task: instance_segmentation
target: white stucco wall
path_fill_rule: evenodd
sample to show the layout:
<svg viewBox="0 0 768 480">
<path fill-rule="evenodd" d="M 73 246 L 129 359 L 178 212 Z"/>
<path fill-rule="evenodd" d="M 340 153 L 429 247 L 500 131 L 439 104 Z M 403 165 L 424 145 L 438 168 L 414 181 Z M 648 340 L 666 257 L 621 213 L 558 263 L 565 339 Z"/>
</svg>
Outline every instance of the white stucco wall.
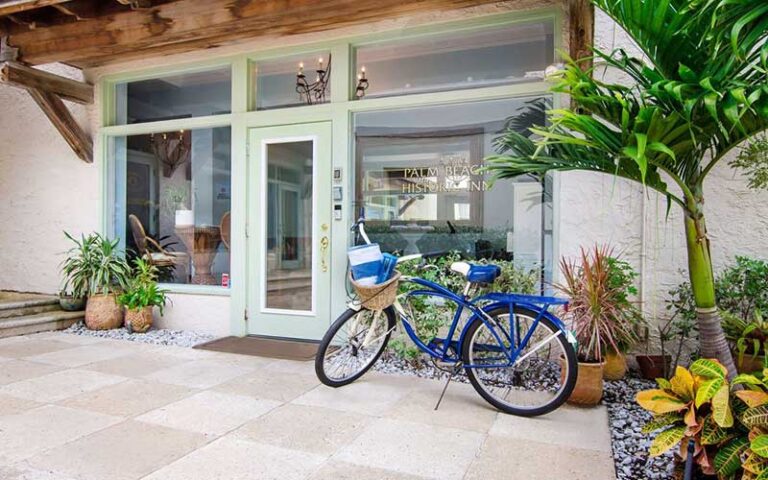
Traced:
<svg viewBox="0 0 768 480">
<path fill-rule="evenodd" d="M 97 229 L 100 208 L 99 185 L 99 170 L 96 164 L 87 164 L 78 158 L 48 120 L 37 105 L 25 91 L 0 85 L 0 290 L 7 289 L 50 293 L 57 292 L 59 287 L 58 268 L 62 255 L 70 246 L 62 231 L 77 235 Z M 90 110 L 80 105 L 68 104 L 78 122 L 90 131 Z M 45 68 L 61 75 L 82 79 L 80 71 L 61 65 L 52 65 Z"/>
</svg>

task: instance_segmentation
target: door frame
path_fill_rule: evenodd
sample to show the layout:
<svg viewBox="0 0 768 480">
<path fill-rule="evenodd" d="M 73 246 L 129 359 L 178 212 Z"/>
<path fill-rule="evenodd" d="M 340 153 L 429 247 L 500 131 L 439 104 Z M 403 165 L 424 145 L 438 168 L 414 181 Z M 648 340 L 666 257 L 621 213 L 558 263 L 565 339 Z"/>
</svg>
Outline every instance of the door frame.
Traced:
<svg viewBox="0 0 768 480">
<path fill-rule="evenodd" d="M 320 338 L 327 328 L 331 310 L 330 293 L 332 267 L 331 256 L 331 191 L 330 182 L 332 166 L 332 122 L 328 120 L 295 124 L 268 126 L 255 126 L 247 129 L 248 155 L 247 189 L 250 194 L 246 213 L 247 219 L 247 283 L 246 302 L 248 314 L 246 321 L 247 334 L 262 336 L 316 340 Z M 267 147 L 273 144 L 300 142 L 312 141 L 312 174 L 311 269 L 311 308 L 307 310 L 295 310 L 267 307 L 268 240 L 267 236 L 268 218 L 269 185 Z M 328 237 L 328 246 L 323 253 L 321 247 L 322 236 Z"/>
</svg>

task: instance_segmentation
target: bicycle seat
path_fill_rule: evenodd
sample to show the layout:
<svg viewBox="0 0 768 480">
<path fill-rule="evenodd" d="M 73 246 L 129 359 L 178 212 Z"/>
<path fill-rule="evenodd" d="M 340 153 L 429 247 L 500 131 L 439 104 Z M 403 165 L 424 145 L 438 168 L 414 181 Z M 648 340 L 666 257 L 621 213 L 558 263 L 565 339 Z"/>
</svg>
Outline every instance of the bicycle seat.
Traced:
<svg viewBox="0 0 768 480">
<path fill-rule="evenodd" d="M 501 275 L 501 268 L 496 265 L 483 265 L 471 264 L 467 262 L 455 262 L 451 264 L 451 270 L 464 276 L 469 282 L 476 283 L 492 283 Z"/>
</svg>

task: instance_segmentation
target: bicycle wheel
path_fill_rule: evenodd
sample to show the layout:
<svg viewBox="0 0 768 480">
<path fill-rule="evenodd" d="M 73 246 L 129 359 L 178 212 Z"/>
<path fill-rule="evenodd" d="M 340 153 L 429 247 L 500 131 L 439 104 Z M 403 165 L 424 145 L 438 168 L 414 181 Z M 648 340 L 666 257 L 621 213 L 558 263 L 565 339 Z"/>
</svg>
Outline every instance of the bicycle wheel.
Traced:
<svg viewBox="0 0 768 480">
<path fill-rule="evenodd" d="M 391 307 L 382 311 L 360 310 L 348 309 L 333 323 L 322 339 L 315 360 L 315 370 L 318 377 L 323 384 L 333 387 L 340 387 L 353 382 L 365 373 L 375 362 L 379 358 L 386 346 L 395 325 L 395 313 Z"/>
<path fill-rule="evenodd" d="M 494 328 L 502 341 L 504 349 L 509 349 L 513 338 L 517 349 L 529 330 L 532 334 L 523 347 L 515 364 L 510 365 L 491 329 L 480 318 L 475 318 L 468 328 L 462 344 L 462 360 L 471 383 L 477 392 L 488 402 L 503 412 L 521 416 L 535 416 L 547 413 L 557 408 L 565 402 L 573 390 L 577 375 L 577 361 L 575 351 L 557 326 L 550 320 L 543 317 L 535 324 L 537 312 L 521 307 L 515 307 L 511 316 L 507 306 L 485 312 L 498 324 Z"/>
</svg>

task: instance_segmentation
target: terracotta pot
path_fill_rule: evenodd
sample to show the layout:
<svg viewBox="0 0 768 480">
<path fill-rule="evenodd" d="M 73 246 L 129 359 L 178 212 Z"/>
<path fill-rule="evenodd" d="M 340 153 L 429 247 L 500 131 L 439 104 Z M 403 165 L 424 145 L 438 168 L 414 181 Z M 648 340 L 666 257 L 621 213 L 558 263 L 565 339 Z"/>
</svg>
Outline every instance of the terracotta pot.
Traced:
<svg viewBox="0 0 768 480">
<path fill-rule="evenodd" d="M 667 373 L 671 372 L 671 355 L 664 355 L 664 358 L 660 355 L 637 355 L 636 359 L 641 372 L 642 377 L 646 379 L 653 380 L 657 378 L 663 378 L 665 375 L 665 364 Z"/>
<path fill-rule="evenodd" d="M 605 355 L 605 365 L 603 371 L 603 378 L 606 380 L 620 380 L 624 377 L 628 369 L 626 357 L 622 352 L 612 352 Z"/>
<path fill-rule="evenodd" d="M 575 387 L 568 400 L 568 403 L 583 406 L 593 406 L 598 404 L 602 398 L 603 390 L 603 371 L 605 363 L 586 363 L 578 362 L 578 375 Z"/>
<path fill-rule="evenodd" d="M 125 326 L 130 333 L 144 333 L 151 327 L 153 320 L 153 307 L 149 306 L 142 308 L 133 310 L 129 309 L 126 309 L 125 316 Z"/>
<path fill-rule="evenodd" d="M 762 372 L 764 363 L 764 356 L 754 356 L 748 353 L 745 353 L 739 362 L 738 353 L 733 353 L 738 373 L 744 373 L 749 374 L 757 372 Z"/>
<path fill-rule="evenodd" d="M 98 330 L 104 330 L 118 328 L 123 324 L 123 307 L 117 303 L 115 294 L 101 295 L 93 295 L 89 297 L 86 305 L 85 318 L 85 324 L 89 329 Z"/>
</svg>

